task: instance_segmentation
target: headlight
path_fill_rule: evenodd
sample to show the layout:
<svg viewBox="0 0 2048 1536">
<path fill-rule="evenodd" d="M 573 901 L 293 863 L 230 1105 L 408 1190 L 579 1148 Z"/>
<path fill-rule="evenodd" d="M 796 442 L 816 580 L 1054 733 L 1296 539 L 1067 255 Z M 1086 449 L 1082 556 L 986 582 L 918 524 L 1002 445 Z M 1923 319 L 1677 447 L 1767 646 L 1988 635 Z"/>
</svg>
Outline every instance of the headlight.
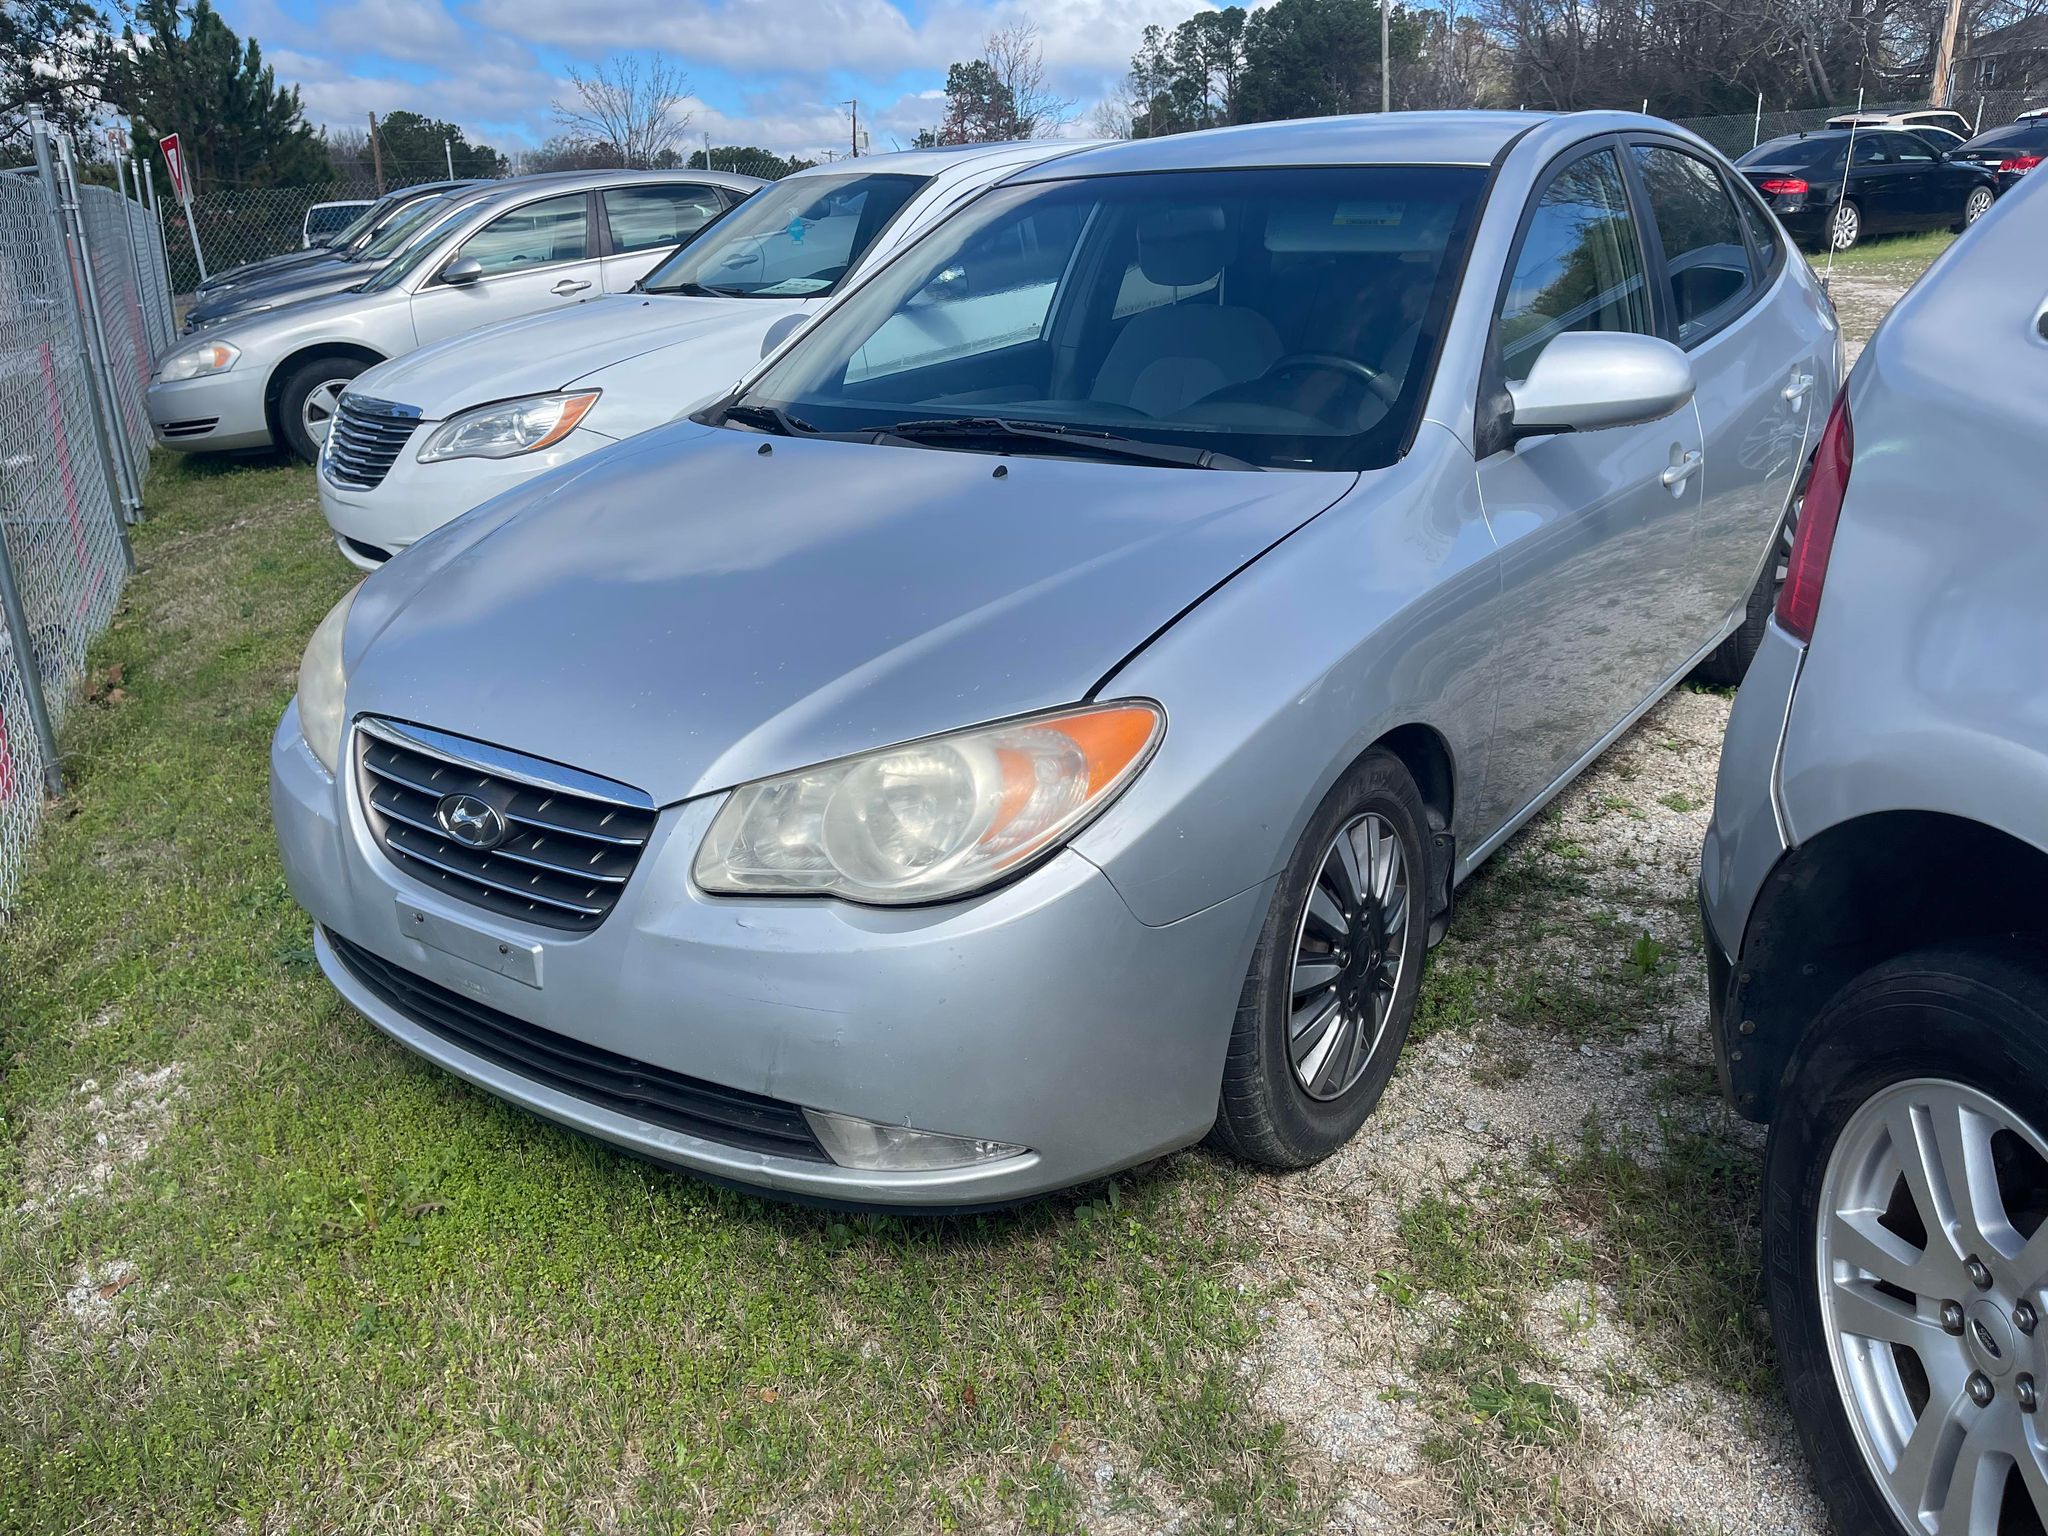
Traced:
<svg viewBox="0 0 2048 1536">
<path fill-rule="evenodd" d="M 300 665 L 298 699 L 301 728 L 307 747 L 332 776 L 339 758 L 344 719 L 343 708 L 345 681 L 342 659 L 342 640 L 348 612 L 361 587 L 360 583 L 346 594 L 320 623 L 308 643 Z"/>
<path fill-rule="evenodd" d="M 877 904 L 909 904 L 962 896 L 1013 872 L 1070 836 L 1137 774 L 1164 729 L 1164 713 L 1150 703 L 1126 700 L 922 740 L 740 787 L 717 815 L 698 853 L 693 874 L 703 890 L 725 894 L 817 894 Z"/>
<path fill-rule="evenodd" d="M 598 399 L 600 391 L 591 391 L 530 397 L 483 406 L 450 418 L 429 437 L 417 455 L 420 463 L 470 457 L 496 459 L 512 457 L 553 446 L 572 431 Z"/>
<path fill-rule="evenodd" d="M 177 352 L 165 360 L 158 373 L 159 381 L 170 382 L 221 372 L 231 368 L 240 355 L 239 349 L 225 341 L 212 341 Z"/>
</svg>

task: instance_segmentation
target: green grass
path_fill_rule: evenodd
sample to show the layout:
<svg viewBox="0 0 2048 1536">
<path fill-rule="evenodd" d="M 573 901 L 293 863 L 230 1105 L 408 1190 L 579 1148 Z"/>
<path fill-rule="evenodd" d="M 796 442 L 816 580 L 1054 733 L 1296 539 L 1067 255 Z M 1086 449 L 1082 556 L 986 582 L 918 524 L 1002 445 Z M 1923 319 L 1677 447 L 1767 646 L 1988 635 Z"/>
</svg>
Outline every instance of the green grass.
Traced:
<svg viewBox="0 0 2048 1536">
<path fill-rule="evenodd" d="M 1953 242 L 1956 235 L 1945 229 L 1903 235 L 1871 237 L 1848 251 L 1835 253 L 1834 270 L 1856 273 L 1868 271 L 1886 275 L 1910 270 L 1916 276 Z M 1817 272 L 1827 269 L 1826 252 L 1807 252 L 1807 259 Z"/>
<path fill-rule="evenodd" d="M 143 569 L 93 664 L 121 667 L 125 699 L 75 709 L 67 738 L 69 797 L 49 820 L 0 951 L 0 1531 L 719 1530 L 798 1524 L 831 1531 L 1081 1527 L 1106 1499 L 1146 1504 L 1189 1530 L 1287 1530 L 1318 1523 L 1275 1429 L 1251 1412 L 1241 1370 L 1263 1298 L 1232 1213 L 1245 1174 L 1196 1154 L 1119 1184 L 1001 1216 L 949 1221 L 854 1218 L 776 1206 L 647 1168 L 498 1103 L 397 1049 L 338 1003 L 312 964 L 308 923 L 289 898 L 270 842 L 266 752 L 306 635 L 353 578 L 333 553 L 304 469 L 159 464 L 137 545 Z M 96 1158 L 94 1093 L 119 1095 L 121 1074 L 177 1066 L 167 1112 L 119 1134 L 101 1192 L 22 1211 Z M 95 1331 L 71 1320 L 62 1299 L 84 1265 L 98 1280 L 115 1261 L 134 1267 Z M 1105 1495 L 1093 1471 L 1105 1455 L 1115 1470 Z"/>
</svg>

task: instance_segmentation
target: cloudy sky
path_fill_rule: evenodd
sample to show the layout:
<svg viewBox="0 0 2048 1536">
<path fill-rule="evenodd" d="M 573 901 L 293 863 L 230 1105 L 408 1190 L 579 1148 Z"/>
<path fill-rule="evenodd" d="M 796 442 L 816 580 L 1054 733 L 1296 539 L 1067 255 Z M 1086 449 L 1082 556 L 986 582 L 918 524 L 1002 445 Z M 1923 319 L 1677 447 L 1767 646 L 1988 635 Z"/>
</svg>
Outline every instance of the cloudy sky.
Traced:
<svg viewBox="0 0 2048 1536">
<path fill-rule="evenodd" d="M 905 144 L 940 116 L 940 92 L 948 61 L 973 56 L 990 29 L 1029 19 L 1040 29 L 1049 75 L 1083 115 L 1123 71 L 1146 23 L 1177 23 L 1199 0 L 773 0 L 609 0 L 570 6 L 545 0 L 215 0 L 232 27 L 259 41 L 282 82 L 297 82 L 315 123 L 364 126 L 366 112 L 404 108 L 458 122 L 469 135 L 508 150 L 535 145 L 555 131 L 550 104 L 566 96 L 565 70 L 619 52 L 659 49 L 688 71 L 693 136 L 815 156 L 847 143 L 846 100 L 856 98 L 874 151 Z"/>
</svg>

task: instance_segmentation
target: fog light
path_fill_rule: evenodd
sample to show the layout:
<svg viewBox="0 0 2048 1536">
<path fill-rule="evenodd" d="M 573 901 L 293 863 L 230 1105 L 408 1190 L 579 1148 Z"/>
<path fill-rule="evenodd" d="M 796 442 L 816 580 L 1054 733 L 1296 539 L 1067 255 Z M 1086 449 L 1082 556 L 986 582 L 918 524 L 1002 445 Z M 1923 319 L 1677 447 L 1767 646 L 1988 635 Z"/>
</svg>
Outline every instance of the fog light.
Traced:
<svg viewBox="0 0 2048 1536">
<path fill-rule="evenodd" d="M 1025 1148 L 987 1140 L 917 1130 L 902 1126 L 881 1124 L 838 1113 L 806 1108 L 803 1112 L 817 1138 L 833 1161 L 843 1167 L 875 1171 L 899 1172 L 928 1171 L 968 1166 L 1023 1155 Z"/>
</svg>

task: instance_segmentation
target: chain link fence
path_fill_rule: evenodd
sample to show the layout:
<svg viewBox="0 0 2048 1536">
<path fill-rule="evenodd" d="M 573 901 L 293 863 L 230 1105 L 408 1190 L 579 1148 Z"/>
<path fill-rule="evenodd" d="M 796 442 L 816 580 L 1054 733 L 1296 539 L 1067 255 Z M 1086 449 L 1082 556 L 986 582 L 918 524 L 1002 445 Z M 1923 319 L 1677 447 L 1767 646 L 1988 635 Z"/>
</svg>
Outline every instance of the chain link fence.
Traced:
<svg viewBox="0 0 2048 1536">
<path fill-rule="evenodd" d="M 1739 157 L 1760 142 L 1787 135 L 1824 128 L 1828 119 L 1856 110 L 1854 101 L 1842 106 L 1796 111 L 1765 111 L 1731 115 L 1675 119 L 1679 123 L 1731 158 Z M 2020 92 L 1962 94 L 1950 105 L 1980 132 L 2010 123 L 2022 109 L 2043 103 L 2039 97 Z M 1928 108 L 1925 100 L 1865 103 L 1862 109 L 1866 116 Z"/>
<path fill-rule="evenodd" d="M 306 186 L 226 187 L 201 188 L 194 195 L 192 211 L 208 273 L 216 275 L 240 265 L 304 248 L 307 213 L 318 204 L 349 201 L 374 202 L 380 195 L 373 181 L 334 181 Z M 161 200 L 171 281 L 176 294 L 191 294 L 201 278 L 183 207 L 166 194 Z M 438 177 L 415 177 L 386 180 L 386 192 Z"/>
<path fill-rule="evenodd" d="M 121 191 L 79 185 L 69 148 L 37 122 L 34 126 L 37 165 L 0 175 L 0 913 L 5 911 L 48 794 L 60 786 L 54 736 L 84 682 L 87 647 L 111 620 L 132 563 L 125 527 L 139 511 L 151 439 L 142 393 L 156 361 L 173 337 L 169 280 L 155 218 Z"/>
</svg>

